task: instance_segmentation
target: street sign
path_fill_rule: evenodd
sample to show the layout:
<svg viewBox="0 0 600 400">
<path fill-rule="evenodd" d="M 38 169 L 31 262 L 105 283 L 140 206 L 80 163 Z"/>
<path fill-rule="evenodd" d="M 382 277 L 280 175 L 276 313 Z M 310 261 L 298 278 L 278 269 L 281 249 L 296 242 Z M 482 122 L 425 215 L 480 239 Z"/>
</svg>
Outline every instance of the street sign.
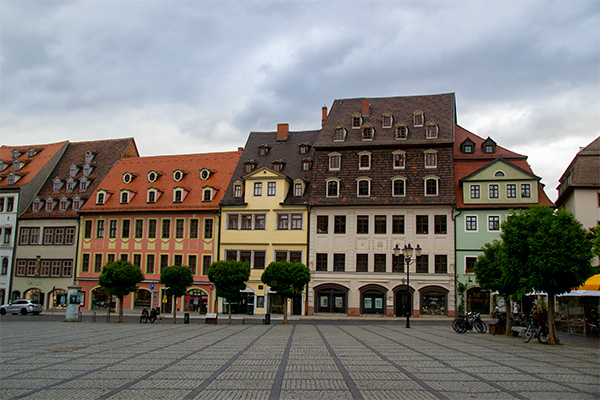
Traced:
<svg viewBox="0 0 600 400">
<path fill-rule="evenodd" d="M 155 284 L 153 283 L 150 284 L 150 289 L 153 290 L 154 290 Z"/>
</svg>

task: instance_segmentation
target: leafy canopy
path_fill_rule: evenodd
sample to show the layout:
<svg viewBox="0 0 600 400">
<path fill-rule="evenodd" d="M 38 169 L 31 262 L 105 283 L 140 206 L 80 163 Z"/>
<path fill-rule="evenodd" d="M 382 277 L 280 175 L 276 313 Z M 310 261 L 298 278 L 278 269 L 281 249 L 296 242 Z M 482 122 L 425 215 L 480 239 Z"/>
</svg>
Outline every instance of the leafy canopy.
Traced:
<svg viewBox="0 0 600 400">
<path fill-rule="evenodd" d="M 191 269 L 187 266 L 180 266 L 177 265 L 164 268 L 161 273 L 160 282 L 167 287 L 167 295 L 169 296 L 182 297 L 186 292 L 188 287 L 193 284 L 193 275 Z"/>
<path fill-rule="evenodd" d="M 240 291 L 246 288 L 245 282 L 248 281 L 250 274 L 250 268 L 248 263 L 239 261 L 216 261 L 208 269 L 208 280 L 213 283 L 216 289 L 216 295 L 229 300 L 230 301 L 237 301 L 241 299 L 241 295 Z"/>
<path fill-rule="evenodd" d="M 310 281 L 311 276 L 310 271 L 304 264 L 297 262 L 278 261 L 270 263 L 261 276 L 261 281 L 267 285 L 273 290 L 279 294 L 287 298 L 296 298 L 301 296 L 304 288 Z"/>
<path fill-rule="evenodd" d="M 137 284 L 144 280 L 144 276 L 140 268 L 126 261 L 120 260 L 115 261 L 115 262 L 105 265 L 99 278 L 99 284 L 104 288 L 110 291 L 111 294 L 121 299 L 126 295 L 137 290 Z"/>
</svg>

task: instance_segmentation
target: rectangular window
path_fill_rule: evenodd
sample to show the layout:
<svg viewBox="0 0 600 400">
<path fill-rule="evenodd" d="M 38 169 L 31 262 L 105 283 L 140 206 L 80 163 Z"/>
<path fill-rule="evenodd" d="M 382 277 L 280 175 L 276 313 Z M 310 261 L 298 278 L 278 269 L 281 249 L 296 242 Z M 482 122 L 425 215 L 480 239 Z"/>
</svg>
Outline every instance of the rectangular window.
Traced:
<svg viewBox="0 0 600 400">
<path fill-rule="evenodd" d="M 174 265 L 181 266 L 183 265 L 183 256 L 179 254 L 178 255 L 174 255 Z"/>
<path fill-rule="evenodd" d="M 387 219 L 385 215 L 381 216 L 375 216 L 375 220 L 374 233 L 377 234 L 386 234 L 387 230 Z"/>
<path fill-rule="evenodd" d="M 112 239 L 117 237 L 117 227 L 118 221 L 116 220 L 109 220 L 109 235 L 108 237 Z"/>
<path fill-rule="evenodd" d="M 392 234 L 404 234 L 405 232 L 405 217 L 402 215 L 394 215 L 392 219 Z"/>
<path fill-rule="evenodd" d="M 327 271 L 327 262 L 328 254 L 324 253 L 317 253 L 316 256 L 316 271 Z"/>
<path fill-rule="evenodd" d="M 199 220 L 197 219 L 191 219 L 190 222 L 189 235 L 190 239 L 197 239 L 198 237 L 199 224 Z"/>
<path fill-rule="evenodd" d="M 368 272 L 368 254 L 356 254 L 356 272 Z"/>
<path fill-rule="evenodd" d="M 434 257 L 435 269 L 435 273 L 438 274 L 446 274 L 447 272 L 447 266 L 448 262 L 447 259 L 447 255 L 435 255 Z"/>
<path fill-rule="evenodd" d="M 465 229 L 468 231 L 477 231 L 477 216 L 466 216 L 465 219 L 465 224 L 466 222 Z"/>
<path fill-rule="evenodd" d="M 393 187 L 393 196 L 400 197 L 405 196 L 405 181 L 401 179 L 396 179 L 392 181 Z"/>
<path fill-rule="evenodd" d="M 261 196 L 262 196 L 262 182 L 255 182 L 254 185 L 254 196 L 258 197 Z"/>
<path fill-rule="evenodd" d="M 49 276 L 50 274 L 50 265 L 51 265 L 49 260 L 43 260 L 42 262 L 41 260 L 41 265 L 40 276 Z M 89 267 L 89 254 L 88 256 L 88 269 Z"/>
<path fill-rule="evenodd" d="M 291 229 L 294 230 L 301 230 L 303 229 L 302 225 L 302 214 L 291 214 Z"/>
<path fill-rule="evenodd" d="M 345 254 L 334 254 L 334 268 L 333 270 L 337 272 L 344 272 L 345 270 Z"/>
<path fill-rule="evenodd" d="M 428 255 L 422 255 L 417 257 L 416 264 L 416 272 L 419 273 L 428 273 Z"/>
<path fill-rule="evenodd" d="M 298 263 L 302 261 L 302 252 L 296 251 L 290 251 L 290 256 L 289 261 L 293 263 L 294 262 L 298 262 Z"/>
<path fill-rule="evenodd" d="M 130 223 L 131 221 L 127 219 L 123 219 L 125 220 L 122 220 L 122 238 L 129 238 L 130 236 Z"/>
<path fill-rule="evenodd" d="M 416 233 L 419 234 L 428 234 L 428 216 L 426 215 L 417 215 L 416 218 Z"/>
<path fill-rule="evenodd" d="M 380 272 L 385 273 L 386 271 L 386 254 L 375 254 L 374 257 L 374 272 Z"/>
<path fill-rule="evenodd" d="M 435 153 L 426 153 L 425 158 L 425 166 L 428 168 L 432 168 L 436 167 L 437 163 L 436 161 L 437 159 L 437 154 Z"/>
<path fill-rule="evenodd" d="M 138 239 L 143 237 L 144 226 L 144 221 L 139 219 L 137 220 L 135 220 L 135 238 L 137 238 Z"/>
<path fill-rule="evenodd" d="M 445 215 L 435 215 L 434 220 L 434 233 L 437 234 L 447 234 L 447 216 Z"/>
<path fill-rule="evenodd" d="M 176 219 L 176 225 L 175 238 L 179 239 L 183 239 L 184 237 L 184 228 L 185 220 L 183 219 Z M 181 264 L 176 264 L 179 265 Z"/>
<path fill-rule="evenodd" d="M 228 214 L 228 229 L 231 230 L 237 230 L 238 228 L 238 223 L 239 215 L 237 214 Z"/>
<path fill-rule="evenodd" d="M 489 198 L 498 198 L 499 196 L 499 188 L 497 184 L 490 184 L 489 187 Z"/>
<path fill-rule="evenodd" d="M 188 255 L 188 266 L 192 272 L 192 275 L 196 275 L 197 269 L 197 255 Z"/>
<path fill-rule="evenodd" d="M 99 238 L 104 238 L 105 221 L 103 220 L 98 220 L 97 223 L 97 230 L 96 237 Z"/>
<path fill-rule="evenodd" d="M 335 216 L 334 219 L 334 233 L 337 234 L 345 234 L 346 232 L 346 216 Z"/>
<path fill-rule="evenodd" d="M 357 234 L 368 234 L 369 232 L 369 216 L 357 216 Z"/>
<path fill-rule="evenodd" d="M 102 266 L 102 254 L 96 254 L 95 257 L 94 272 L 101 272 Z"/>
<path fill-rule="evenodd" d="M 275 261 L 279 262 L 280 261 L 287 261 L 288 254 L 287 251 L 276 251 L 275 254 Z"/>
<path fill-rule="evenodd" d="M 470 198 L 473 199 L 479 199 L 480 197 L 480 186 L 478 185 L 470 185 Z"/>
<path fill-rule="evenodd" d="M 392 272 L 395 273 L 404 273 L 404 256 L 401 254 L 397 256 L 396 255 L 392 255 Z"/>
<path fill-rule="evenodd" d="M 155 255 L 153 254 L 147 254 L 146 261 L 146 273 L 149 274 L 154 274 L 155 270 Z"/>
<path fill-rule="evenodd" d="M 29 260 L 27 264 L 27 276 L 35 276 L 36 274 L 36 260 Z M 60 260 L 58 263 L 59 263 L 60 266 Z M 53 276 L 56 276 L 54 273 Z M 54 264 L 56 261 L 53 262 L 53 263 Z"/>
<path fill-rule="evenodd" d="M 242 214 L 241 217 L 241 229 L 244 230 L 251 230 L 252 228 L 252 215 L 250 214 Z"/>
<path fill-rule="evenodd" d="M 328 216 L 317 216 L 317 233 L 320 234 L 324 234 L 328 233 Z"/>
<path fill-rule="evenodd" d="M 141 267 L 141 254 L 134 254 L 133 257 L 133 265 L 140 267 Z"/>
<path fill-rule="evenodd" d="M 43 244 L 45 245 L 49 245 L 53 244 L 53 239 L 54 229 L 52 228 L 46 228 L 48 227 L 44 228 L 44 237 Z"/>
<path fill-rule="evenodd" d="M 277 217 L 277 229 L 280 230 L 285 230 L 289 229 L 289 215 L 287 214 L 278 214 Z"/>
<path fill-rule="evenodd" d="M 254 229 L 257 230 L 265 230 L 265 226 L 266 216 L 265 214 L 255 214 L 254 217 Z"/>
<path fill-rule="evenodd" d="M 83 254 L 82 257 L 82 272 L 89 272 L 90 264 L 90 254 Z"/>
<path fill-rule="evenodd" d="M 227 250 L 226 253 L 226 261 L 237 261 L 237 250 Z"/>
<path fill-rule="evenodd" d="M 234 187 L 234 197 L 236 198 L 240 198 L 242 195 L 242 188 L 241 184 L 235 184 Z"/>
<path fill-rule="evenodd" d="M 254 269 L 263 269 L 265 268 L 265 264 L 266 254 L 264 251 L 255 251 L 254 254 L 254 260 L 253 265 Z"/>
<path fill-rule="evenodd" d="M 275 196 L 276 194 L 276 182 L 268 182 L 267 187 L 267 195 L 270 196 Z"/>
<path fill-rule="evenodd" d="M 121 253 L 120 259 L 123 261 L 128 261 L 129 259 L 129 255 L 127 253 L 123 253 L 122 255 Z"/>
<path fill-rule="evenodd" d="M 340 160 L 341 160 L 340 156 L 334 155 L 335 156 L 330 156 L 329 162 L 330 161 L 329 165 L 329 169 L 332 170 L 339 170 L 340 168 Z"/>
<path fill-rule="evenodd" d="M 161 238 L 166 239 L 170 238 L 170 219 L 163 219 L 162 222 L 162 227 Z"/>
<path fill-rule="evenodd" d="M 521 197 L 524 198 L 530 198 L 531 196 L 531 188 L 530 184 L 521 184 Z"/>
<path fill-rule="evenodd" d="M 152 239 L 156 238 L 157 222 L 158 221 L 154 219 L 150 219 L 148 222 L 148 238 Z"/>
<path fill-rule="evenodd" d="M 474 267 L 477 260 L 477 258 L 475 257 L 466 257 L 465 260 L 465 272 L 468 273 L 474 273 Z"/>
<path fill-rule="evenodd" d="M 213 238 L 213 234 L 214 220 L 212 219 L 205 219 L 204 222 L 204 238 L 207 239 L 211 239 Z"/>
<path fill-rule="evenodd" d="M 405 155 L 402 153 L 397 153 L 393 155 L 394 163 L 394 168 L 396 169 L 400 169 L 405 168 Z"/>
<path fill-rule="evenodd" d="M 491 231 L 499 231 L 500 229 L 500 217 L 498 216 L 488 216 L 488 230 Z"/>
<path fill-rule="evenodd" d="M 169 262 L 168 255 L 161 255 L 160 258 L 160 272 L 162 273 L 163 269 L 169 266 L 168 263 Z"/>
<path fill-rule="evenodd" d="M 295 183 L 294 186 L 294 196 L 299 197 L 303 195 L 303 187 L 302 183 Z M 305 165 L 304 163 L 303 165 Z"/>
<path fill-rule="evenodd" d="M 516 184 L 507 184 L 506 188 L 507 192 L 507 198 L 516 198 Z"/>
<path fill-rule="evenodd" d="M 75 229 L 74 227 L 70 227 L 65 229 L 65 242 L 63 242 L 67 245 L 72 245 L 74 244 L 75 236 Z M 32 228 L 31 232 L 31 244 L 34 244 L 33 239 L 33 231 L 37 228 Z"/>
<path fill-rule="evenodd" d="M 26 272 L 26 260 L 18 260 L 17 262 L 17 266 L 16 275 L 19 276 L 25 276 Z"/>
<path fill-rule="evenodd" d="M 30 234 L 29 243 L 32 245 L 37 245 L 39 244 L 40 232 L 40 228 L 31 228 L 30 230 Z M 70 228 L 68 229 L 72 229 L 73 233 L 73 237 L 74 239 L 74 232 L 75 228 Z M 72 239 L 70 243 L 66 243 L 69 244 L 73 244 L 73 239 Z M 69 232 L 69 230 L 66 231 Z"/>
<path fill-rule="evenodd" d="M 86 220 L 85 223 L 84 234 L 84 238 L 89 239 L 91 238 L 92 234 L 92 225 L 93 221 L 89 220 Z"/>
<path fill-rule="evenodd" d="M 22 245 L 28 245 L 29 243 L 29 235 L 30 229 L 28 228 L 21 228 L 19 238 L 19 244 Z"/>
<path fill-rule="evenodd" d="M 55 228 L 54 231 L 54 244 L 57 245 L 63 245 L 64 243 L 64 228 Z"/>
<path fill-rule="evenodd" d="M 202 262 L 202 275 L 208 275 L 208 270 L 210 266 L 212 263 L 212 257 L 209 255 L 203 255 Z"/>
<path fill-rule="evenodd" d="M 107 257 L 107 264 L 111 264 L 115 262 L 115 254 L 108 254 Z"/>
<path fill-rule="evenodd" d="M 3 243 L 6 244 L 10 244 L 12 232 L 12 228 L 4 228 L 4 234 Z"/>
<path fill-rule="evenodd" d="M 6 204 L 6 212 L 12 212 L 14 208 L 14 197 L 7 197 Z"/>
<path fill-rule="evenodd" d="M 52 261 L 51 272 L 51 276 L 56 277 L 60 276 L 61 274 L 62 266 L 62 262 L 59 260 L 54 260 Z"/>
</svg>

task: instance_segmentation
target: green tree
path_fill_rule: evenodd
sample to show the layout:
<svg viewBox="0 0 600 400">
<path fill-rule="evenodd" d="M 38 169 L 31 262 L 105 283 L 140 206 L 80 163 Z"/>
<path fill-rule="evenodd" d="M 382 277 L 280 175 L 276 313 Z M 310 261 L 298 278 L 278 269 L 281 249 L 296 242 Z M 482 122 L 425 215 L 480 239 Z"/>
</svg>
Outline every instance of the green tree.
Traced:
<svg viewBox="0 0 600 400">
<path fill-rule="evenodd" d="M 311 276 L 310 271 L 304 264 L 297 262 L 278 261 L 270 263 L 261 276 L 261 281 L 267 285 L 278 294 L 284 297 L 283 320 L 283 324 L 287 324 L 287 299 L 299 298 L 302 294 L 304 288 L 310 281 Z"/>
<path fill-rule="evenodd" d="M 183 296 L 186 292 L 188 287 L 193 284 L 193 275 L 191 269 L 187 266 L 180 266 L 177 265 L 164 268 L 161 272 L 160 283 L 167 287 L 167 296 L 173 296 L 173 324 L 176 324 L 177 299 Z"/>
<path fill-rule="evenodd" d="M 99 282 L 100 286 L 108 290 L 113 295 L 117 297 L 119 301 L 119 315 L 118 322 L 123 323 L 123 297 L 130 293 L 138 290 L 137 284 L 144 280 L 144 276 L 140 268 L 126 261 L 119 260 L 112 263 L 105 265 L 99 278 Z"/>
<path fill-rule="evenodd" d="M 594 255 L 599 256 L 600 256 L 600 224 L 599 224 L 595 227 L 593 227 L 589 229 L 588 236 L 592 244 L 592 251 Z"/>
<path fill-rule="evenodd" d="M 236 302 L 241 300 L 241 291 L 246 288 L 246 281 L 248 281 L 250 274 L 250 268 L 248 263 L 239 261 L 219 261 L 212 263 L 208 270 L 208 278 L 214 285 L 216 289 L 216 296 L 227 299 L 229 304 L 228 311 L 229 315 L 228 324 L 231 324 L 231 306 L 232 302 Z"/>
<path fill-rule="evenodd" d="M 555 296 L 579 286 L 594 273 L 591 263 L 592 255 L 592 246 L 581 223 L 570 213 L 564 210 L 554 211 L 551 207 L 533 206 L 528 209 L 513 211 L 502 225 L 502 238 L 505 255 L 501 261 L 508 273 L 519 271 L 518 295 L 533 291 L 542 291 L 548 294 L 548 319 L 550 344 L 559 344 L 555 323 Z"/>
</svg>

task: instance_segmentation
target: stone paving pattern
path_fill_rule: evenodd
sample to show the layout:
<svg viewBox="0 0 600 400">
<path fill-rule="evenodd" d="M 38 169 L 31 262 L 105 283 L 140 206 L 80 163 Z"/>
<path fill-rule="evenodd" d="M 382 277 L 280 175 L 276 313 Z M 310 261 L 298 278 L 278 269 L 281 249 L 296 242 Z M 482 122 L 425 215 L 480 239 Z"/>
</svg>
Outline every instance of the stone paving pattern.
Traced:
<svg viewBox="0 0 600 400">
<path fill-rule="evenodd" d="M 416 326 L 408 330 L 401 325 L 363 323 L 349 324 L 261 325 L 149 324 L 65 323 L 50 321 L 0 323 L 0 399 L 337 399 L 545 399 L 600 399 L 600 350 L 570 345 L 552 346 L 530 342 L 525 344 L 517 338 L 469 333 L 458 335 L 448 326 Z"/>
</svg>

